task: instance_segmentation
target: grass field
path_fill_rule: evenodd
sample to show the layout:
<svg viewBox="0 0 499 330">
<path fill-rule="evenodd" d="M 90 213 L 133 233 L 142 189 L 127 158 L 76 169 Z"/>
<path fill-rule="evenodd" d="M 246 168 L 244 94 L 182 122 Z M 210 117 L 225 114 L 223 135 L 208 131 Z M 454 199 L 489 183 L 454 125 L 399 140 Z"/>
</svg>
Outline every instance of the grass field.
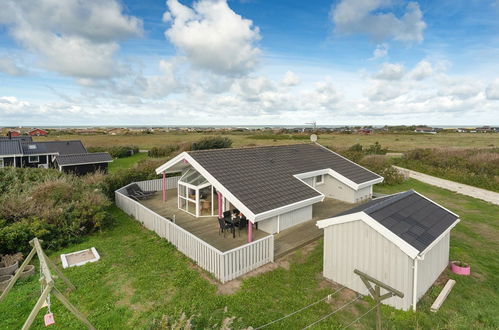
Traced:
<svg viewBox="0 0 499 330">
<path fill-rule="evenodd" d="M 143 152 L 144 153 L 138 153 L 134 155 L 129 157 L 121 158 L 114 159 L 112 163 L 110 163 L 109 168 L 109 173 L 113 173 L 117 171 L 122 169 L 126 169 L 131 167 L 138 162 L 143 159 L 145 159 L 148 157 L 147 153 Z"/>
<path fill-rule="evenodd" d="M 338 148 L 345 148 L 357 143 L 364 145 L 370 145 L 377 141 L 383 146 L 395 152 L 400 152 L 416 148 L 429 147 L 486 147 L 499 146 L 499 134 L 468 133 L 470 134 L 449 133 L 432 135 L 428 134 L 374 134 L 370 135 L 350 134 L 341 134 L 319 134 L 319 143 Z M 153 134 L 113 136 L 109 135 L 69 135 L 42 137 L 36 138 L 37 140 L 58 139 L 62 140 L 75 139 L 81 139 L 87 147 L 100 146 L 133 145 L 137 145 L 141 149 L 148 149 L 155 146 L 160 146 L 172 143 L 193 142 L 209 135 L 205 133 L 185 132 L 176 132 L 172 133 L 161 133 Z M 281 135 L 250 133 L 232 133 L 223 135 L 232 139 L 235 147 L 255 145 L 273 145 L 299 143 L 308 141 L 308 137 L 303 135 Z"/>
<path fill-rule="evenodd" d="M 50 253 L 50 257 L 58 263 L 60 254 L 95 246 L 103 258 L 99 262 L 63 271 L 78 288 L 68 296 L 89 318 L 97 329 L 151 329 L 164 314 L 178 319 L 183 311 L 189 316 L 193 315 L 194 328 L 218 328 L 224 319 L 234 317 L 232 327 L 239 328 L 262 325 L 324 297 L 336 289 L 322 278 L 322 242 L 300 249 L 294 254 L 276 262 L 271 271 L 224 285 L 219 285 L 167 242 L 148 231 L 117 209 L 112 208 L 115 225 L 91 236 L 83 242 L 60 251 Z M 497 222 L 499 207 L 415 181 L 410 180 L 401 185 L 377 189 L 386 193 L 413 188 L 461 215 L 462 220 L 451 234 L 451 258 L 471 263 L 473 276 L 459 277 L 446 271 L 445 276 L 456 279 L 457 283 L 441 310 L 436 314 L 429 312 L 429 308 L 444 284 L 432 288 L 419 304 L 417 313 L 397 311 L 389 307 L 382 307 L 384 329 L 454 329 L 499 328 L 499 277 L 499 226 Z M 40 287 L 35 277 L 16 285 L 5 301 L 0 304 L 0 329 L 20 329 L 40 293 Z M 354 294 L 343 291 L 341 295 L 334 297 L 331 303 L 321 303 L 282 322 L 277 323 L 268 329 L 299 329 L 315 321 L 353 298 Z M 341 328 L 372 307 L 372 300 L 365 298 L 320 323 L 314 329 Z M 69 329 L 83 329 L 81 325 L 55 301 L 52 308 L 57 324 L 52 328 Z M 374 314 L 370 313 L 360 320 L 359 328 L 374 328 Z M 38 316 L 33 329 L 43 329 L 42 316 Z"/>
</svg>

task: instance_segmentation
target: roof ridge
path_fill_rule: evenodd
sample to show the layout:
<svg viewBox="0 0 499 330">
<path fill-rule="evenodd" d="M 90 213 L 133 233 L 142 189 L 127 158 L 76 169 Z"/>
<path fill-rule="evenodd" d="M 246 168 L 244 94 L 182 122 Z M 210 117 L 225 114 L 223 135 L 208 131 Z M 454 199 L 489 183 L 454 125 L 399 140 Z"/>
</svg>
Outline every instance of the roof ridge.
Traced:
<svg viewBox="0 0 499 330">
<path fill-rule="evenodd" d="M 406 191 L 393 194 L 387 198 L 381 201 L 380 202 L 370 206 L 363 210 L 365 214 L 366 213 L 369 214 L 379 210 L 380 209 L 388 206 L 415 193 L 413 189 Z"/>
<path fill-rule="evenodd" d="M 214 149 L 196 150 L 192 150 L 186 151 L 187 153 L 198 152 L 207 152 L 221 150 L 244 150 L 249 149 L 268 148 L 272 148 L 285 147 L 294 146 L 309 145 L 313 145 L 313 143 L 309 142 L 307 143 L 296 143 L 292 144 L 274 145 L 265 145 L 249 146 L 245 146 L 234 148 L 220 148 Z"/>
</svg>

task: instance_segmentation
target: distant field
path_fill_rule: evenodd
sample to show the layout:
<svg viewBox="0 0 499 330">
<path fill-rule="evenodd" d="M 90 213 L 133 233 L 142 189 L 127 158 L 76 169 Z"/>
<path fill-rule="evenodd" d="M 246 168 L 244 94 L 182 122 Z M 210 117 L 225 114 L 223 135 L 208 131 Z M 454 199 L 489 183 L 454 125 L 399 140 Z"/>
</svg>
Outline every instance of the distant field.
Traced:
<svg viewBox="0 0 499 330">
<path fill-rule="evenodd" d="M 370 145 L 377 141 L 383 146 L 394 152 L 401 152 L 416 148 L 433 147 L 488 147 L 499 146 L 499 134 L 469 133 L 464 134 L 456 133 L 434 134 L 393 134 L 382 133 L 369 135 L 349 134 L 320 134 L 318 143 L 337 148 L 349 147 L 354 144 Z M 37 138 L 37 140 L 56 139 L 60 140 L 81 139 L 87 147 L 96 146 L 138 145 L 142 150 L 171 143 L 192 142 L 213 134 L 189 132 L 164 133 L 135 135 L 120 135 L 116 136 L 106 135 L 64 135 L 55 137 Z M 277 145 L 306 142 L 308 138 L 302 134 L 284 135 L 253 133 L 232 133 L 223 135 L 232 139 L 235 147 L 258 145 Z"/>
</svg>

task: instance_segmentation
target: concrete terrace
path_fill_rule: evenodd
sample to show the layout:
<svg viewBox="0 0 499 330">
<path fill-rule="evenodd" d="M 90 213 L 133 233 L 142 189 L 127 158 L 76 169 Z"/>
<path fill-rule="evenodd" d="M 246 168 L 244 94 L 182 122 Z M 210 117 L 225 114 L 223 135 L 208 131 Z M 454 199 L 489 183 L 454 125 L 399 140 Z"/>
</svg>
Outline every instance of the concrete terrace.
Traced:
<svg viewBox="0 0 499 330">
<path fill-rule="evenodd" d="M 174 219 L 176 224 L 219 250 L 223 252 L 239 247 L 247 243 L 247 231 L 244 229 L 240 231 L 236 228 L 236 236 L 234 239 L 231 233 L 219 234 L 219 225 L 216 217 L 203 217 L 197 218 L 177 208 L 177 189 L 168 189 L 167 201 L 163 203 L 161 192 L 156 192 L 150 199 L 140 201 L 143 205 L 162 216 L 169 218 Z M 341 202 L 327 197 L 322 203 L 317 203 L 313 209 L 313 219 L 304 223 L 282 231 L 275 235 L 275 244 L 274 248 L 275 258 L 283 256 L 293 251 L 322 237 L 323 232 L 315 226 L 316 221 L 331 217 L 357 205 L 355 205 Z M 257 240 L 270 235 L 261 230 L 253 229 L 253 240 Z"/>
</svg>

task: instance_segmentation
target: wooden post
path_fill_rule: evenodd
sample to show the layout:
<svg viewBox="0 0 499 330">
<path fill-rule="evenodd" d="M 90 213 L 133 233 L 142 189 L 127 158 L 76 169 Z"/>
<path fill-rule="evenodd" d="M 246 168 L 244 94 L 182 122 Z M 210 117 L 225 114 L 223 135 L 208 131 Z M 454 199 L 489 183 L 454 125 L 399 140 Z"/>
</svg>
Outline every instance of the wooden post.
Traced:
<svg viewBox="0 0 499 330">
<path fill-rule="evenodd" d="M 218 207 L 218 217 L 221 218 L 222 216 L 222 194 L 218 191 L 217 191 Z"/>
<path fill-rule="evenodd" d="M 166 173 L 164 170 L 162 174 L 163 175 L 162 180 L 162 198 L 163 202 L 166 202 L 167 195 L 166 194 Z"/>
<path fill-rule="evenodd" d="M 252 230 L 253 228 L 252 229 L 253 224 L 252 222 L 248 220 L 248 243 L 251 243 L 253 240 Z"/>
<path fill-rule="evenodd" d="M 389 298 L 395 296 L 402 298 L 404 297 L 404 294 L 398 290 L 366 274 L 356 269 L 353 272 L 359 276 L 371 295 L 375 301 L 376 305 L 376 329 L 381 330 L 382 326 L 381 321 L 381 301 Z M 382 288 L 389 292 L 382 295 L 381 294 L 381 288 Z M 374 290 L 371 283 L 375 284 Z"/>
</svg>

